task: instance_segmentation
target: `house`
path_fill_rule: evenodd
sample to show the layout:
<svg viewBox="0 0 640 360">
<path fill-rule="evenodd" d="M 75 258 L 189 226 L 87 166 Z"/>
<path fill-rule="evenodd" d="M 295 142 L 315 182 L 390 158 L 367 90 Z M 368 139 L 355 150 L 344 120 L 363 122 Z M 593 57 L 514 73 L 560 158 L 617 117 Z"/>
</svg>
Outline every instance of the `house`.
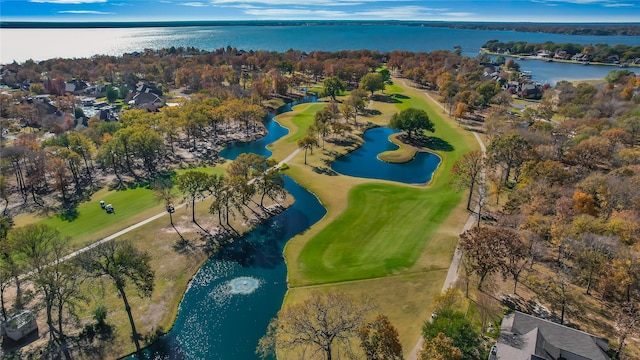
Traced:
<svg viewBox="0 0 640 360">
<path fill-rule="evenodd" d="M 84 94 L 88 96 L 97 97 L 101 97 L 105 96 L 106 90 L 106 85 L 92 85 L 87 87 L 81 91 L 81 94 Z"/>
<path fill-rule="evenodd" d="M 587 54 L 579 53 L 571 57 L 571 60 L 575 61 L 586 62 L 590 60 L 588 55 Z"/>
<path fill-rule="evenodd" d="M 597 336 L 516 311 L 505 316 L 502 322 L 500 334 L 497 345 L 493 348 L 489 360 L 495 360 L 607 360 L 611 358 L 607 355 L 609 348 L 608 340 Z"/>
<path fill-rule="evenodd" d="M 537 51 L 537 57 L 542 58 L 549 58 L 551 56 L 551 52 L 548 50 L 545 49 Z"/>
<path fill-rule="evenodd" d="M 137 86 L 134 92 L 129 95 L 128 100 L 128 104 L 139 109 L 146 109 L 152 111 L 154 111 L 161 107 L 165 106 L 165 101 L 162 95 L 163 95 L 162 91 L 152 84 L 141 82 Z"/>
<path fill-rule="evenodd" d="M 614 64 L 618 64 L 620 63 L 620 59 L 618 55 L 610 55 L 612 56 L 608 56 L 606 62 L 609 63 Z"/>
<path fill-rule="evenodd" d="M 537 84 L 531 83 L 526 83 L 521 86 L 519 94 L 520 97 L 526 99 L 534 99 L 538 100 L 542 98 L 542 89 Z"/>
<path fill-rule="evenodd" d="M 162 96 L 163 94 L 162 90 L 159 89 L 155 86 L 151 84 L 142 82 L 144 83 L 142 83 L 138 84 L 135 90 L 135 93 L 151 93 L 155 94 L 159 96 Z"/>
<path fill-rule="evenodd" d="M 566 51 L 562 50 L 558 50 L 560 51 L 556 51 L 553 57 L 555 59 L 561 59 L 565 60 L 569 58 L 569 54 Z"/>
<path fill-rule="evenodd" d="M 76 79 L 74 79 L 70 81 L 65 83 L 65 92 L 68 93 L 76 94 L 81 91 L 87 88 L 87 86 L 86 82 Z"/>
<path fill-rule="evenodd" d="M 141 108 L 154 111 L 159 108 L 165 105 L 165 100 L 161 97 L 154 93 L 136 93 L 133 97 L 128 103 L 133 106 L 137 108 Z"/>
</svg>

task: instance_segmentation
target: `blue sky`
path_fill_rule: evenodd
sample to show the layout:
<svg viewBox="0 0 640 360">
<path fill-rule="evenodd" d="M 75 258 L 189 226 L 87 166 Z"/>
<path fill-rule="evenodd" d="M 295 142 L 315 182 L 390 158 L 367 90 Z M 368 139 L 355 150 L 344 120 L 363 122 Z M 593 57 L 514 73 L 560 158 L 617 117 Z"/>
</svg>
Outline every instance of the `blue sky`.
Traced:
<svg viewBox="0 0 640 360">
<path fill-rule="evenodd" d="M 203 20 L 413 20 L 436 21 L 496 21 L 519 22 L 640 22 L 640 0 L 424 0 L 184 0 L 0 0 L 0 20 L 7 21 L 136 21 Z"/>
</svg>

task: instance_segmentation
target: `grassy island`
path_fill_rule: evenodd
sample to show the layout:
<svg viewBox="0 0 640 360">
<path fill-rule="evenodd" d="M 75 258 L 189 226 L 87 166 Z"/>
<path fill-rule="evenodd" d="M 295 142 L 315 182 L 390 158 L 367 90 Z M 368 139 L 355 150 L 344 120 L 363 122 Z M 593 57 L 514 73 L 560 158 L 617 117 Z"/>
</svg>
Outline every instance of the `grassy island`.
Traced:
<svg viewBox="0 0 640 360">
<path fill-rule="evenodd" d="M 405 163 L 411 161 L 415 156 L 419 149 L 414 146 L 407 144 L 403 142 L 398 138 L 400 134 L 395 134 L 390 136 L 389 140 L 393 143 L 399 146 L 399 148 L 395 150 L 389 151 L 384 152 L 378 155 L 378 158 L 383 161 L 393 163 Z"/>
</svg>

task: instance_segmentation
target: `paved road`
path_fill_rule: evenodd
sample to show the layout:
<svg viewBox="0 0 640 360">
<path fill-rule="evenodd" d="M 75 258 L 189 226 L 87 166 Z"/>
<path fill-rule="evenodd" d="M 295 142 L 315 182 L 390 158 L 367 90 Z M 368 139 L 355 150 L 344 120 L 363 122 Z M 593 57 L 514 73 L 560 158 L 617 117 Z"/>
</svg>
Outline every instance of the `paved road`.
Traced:
<svg viewBox="0 0 640 360">
<path fill-rule="evenodd" d="M 445 281 L 442 288 L 442 292 L 446 291 L 450 287 L 454 284 L 456 280 L 461 259 L 462 253 L 458 247 L 456 247 Z M 471 215 L 462 229 L 461 233 L 471 228 L 477 220 L 477 215 L 479 211 L 478 207 L 476 207 L 475 212 Z M 418 360 L 418 353 L 422 347 L 423 343 L 423 339 L 421 336 L 407 360 Z M 478 134 L 474 132 L 473 134 L 475 137 L 484 155 L 486 152 L 486 148 Z M 436 104 L 444 111 L 446 112 L 444 106 L 435 100 L 430 94 L 425 92 L 424 94 Z M 403 85 L 408 85 L 404 82 L 403 80 Z"/>
</svg>

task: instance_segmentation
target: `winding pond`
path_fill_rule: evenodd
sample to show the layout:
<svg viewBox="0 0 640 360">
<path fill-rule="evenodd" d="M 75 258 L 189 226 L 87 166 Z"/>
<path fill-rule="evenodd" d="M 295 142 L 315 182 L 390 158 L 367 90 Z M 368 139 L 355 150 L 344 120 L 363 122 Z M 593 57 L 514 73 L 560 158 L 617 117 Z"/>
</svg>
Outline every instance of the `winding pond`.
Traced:
<svg viewBox="0 0 640 360">
<path fill-rule="evenodd" d="M 244 153 L 253 153 L 263 155 L 269 157 L 273 153 L 266 148 L 270 144 L 276 141 L 289 133 L 288 129 L 282 126 L 273 120 L 276 115 L 291 111 L 293 106 L 302 103 L 313 102 L 317 101 L 316 97 L 307 96 L 300 101 L 289 103 L 278 108 L 275 114 L 269 113 L 267 118 L 263 123 L 267 131 L 267 135 L 254 141 L 246 142 L 235 142 L 230 144 L 221 151 L 220 151 L 219 155 L 224 158 L 233 160 L 241 154 Z"/>
<path fill-rule="evenodd" d="M 388 137 L 398 131 L 385 127 L 378 127 L 365 131 L 364 136 L 364 143 L 361 147 L 334 161 L 331 167 L 334 171 L 348 176 L 386 180 L 413 184 L 424 184 L 430 181 L 440 162 L 440 158 L 434 154 L 426 152 L 418 152 L 412 161 L 400 164 L 386 162 L 379 159 L 378 155 L 383 152 L 398 149 L 399 145 L 393 144 Z"/>
<path fill-rule="evenodd" d="M 144 351 L 145 358 L 159 359 L 258 359 L 254 352 L 259 339 L 265 332 L 270 319 L 276 315 L 282 304 L 287 288 L 286 278 L 287 271 L 283 256 L 283 247 L 289 239 L 310 227 L 326 214 L 326 210 L 315 196 L 289 178 L 285 176 L 285 188 L 295 199 L 295 203 L 285 211 L 235 241 L 208 260 L 195 275 L 183 297 L 174 325 L 170 332 Z M 378 128 L 365 132 L 365 146 L 342 158 L 341 164 L 350 169 L 362 169 L 358 176 L 388 179 L 412 183 L 424 183 L 429 181 L 439 162 L 439 158 L 433 154 L 419 153 L 414 160 L 405 164 L 387 164 L 376 159 L 377 153 L 398 147 L 388 141 L 388 136 L 395 132 L 387 128 Z M 264 121 L 269 133 L 268 137 L 246 144 L 238 143 L 221 152 L 222 156 L 233 159 L 243 152 L 251 152 L 268 156 L 272 153 L 264 146 L 289 133 L 270 116 Z M 291 110 L 291 104 L 280 109 L 279 113 Z"/>
<path fill-rule="evenodd" d="M 185 294 L 180 306 L 178 316 L 171 331 L 146 351 L 155 359 L 258 359 L 254 352 L 260 337 L 265 333 L 269 320 L 275 316 L 280 308 L 287 290 L 286 277 L 287 271 L 283 256 L 283 247 L 290 238 L 305 230 L 323 217 L 326 211 L 315 196 L 290 179 L 285 177 L 285 187 L 295 198 L 294 205 L 234 242 L 214 256 L 197 272 Z"/>
<path fill-rule="evenodd" d="M 283 255 L 283 248 L 287 241 L 320 220 L 327 212 L 315 196 L 289 178 L 285 176 L 285 188 L 295 199 L 295 203 L 285 211 L 235 241 L 208 260 L 193 278 L 183 298 L 173 327 L 169 333 L 145 350 L 145 357 L 155 359 L 258 359 L 254 352 L 260 337 L 264 335 L 270 319 L 275 317 L 282 304 L 287 288 L 286 278 L 287 270 Z M 264 147 L 288 133 L 288 129 L 281 126 L 270 116 L 264 121 L 269 133 L 267 142 L 265 138 L 246 144 L 238 144 L 224 153 L 225 157 L 233 159 L 243 152 L 251 152 L 267 156 L 272 153 Z M 279 109 L 279 113 L 291 110 L 292 104 Z"/>
</svg>

